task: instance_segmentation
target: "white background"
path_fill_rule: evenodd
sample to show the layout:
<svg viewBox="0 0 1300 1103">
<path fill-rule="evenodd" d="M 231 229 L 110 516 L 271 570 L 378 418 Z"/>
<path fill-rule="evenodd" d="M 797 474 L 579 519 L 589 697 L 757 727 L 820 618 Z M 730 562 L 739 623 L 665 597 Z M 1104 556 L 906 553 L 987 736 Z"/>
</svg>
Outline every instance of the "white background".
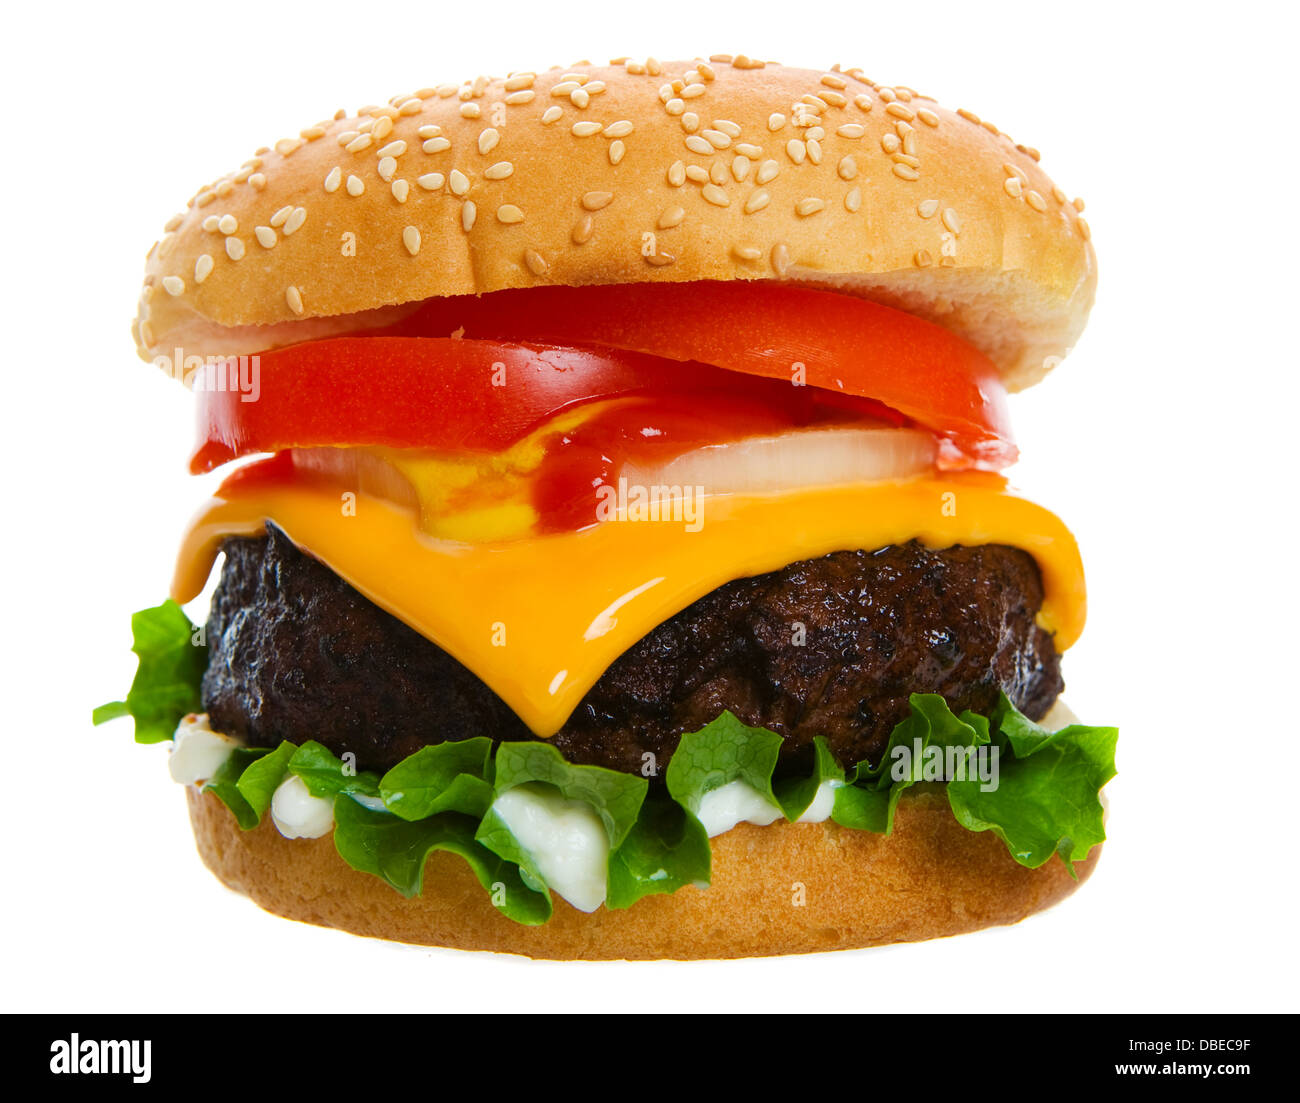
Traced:
<svg viewBox="0 0 1300 1103">
<path fill-rule="evenodd" d="M 4 738 L 3 1006 L 8 1010 L 651 1010 L 1296 1010 L 1295 894 L 1296 610 L 1295 349 L 1294 17 L 1283 4 L 753 4 L 693 3 L 682 19 L 657 4 L 304 5 L 222 4 L 24 5 L 6 13 L 3 265 L 5 289 L 3 614 Z M 1074 354 L 1042 387 L 1012 402 L 1024 459 L 1012 477 L 1074 527 L 1090 574 L 1090 628 L 1066 659 L 1067 699 L 1087 720 L 1120 725 L 1120 777 L 1110 785 L 1110 841 L 1094 880 L 1066 904 L 1010 929 L 885 950 L 732 963 L 568 965 L 399 947 L 275 919 L 219 886 L 195 856 L 180 790 L 167 779 L 164 748 L 134 746 L 129 722 L 92 730 L 90 707 L 123 694 L 133 672 L 127 615 L 164 596 L 180 527 L 213 485 L 183 473 L 192 430 L 189 395 L 135 358 L 128 334 L 146 248 L 197 185 L 321 116 L 432 82 L 627 54 L 672 57 L 732 50 L 814 68 L 840 62 L 974 110 L 1043 152 L 1043 166 L 1071 194 L 1085 196 L 1102 275 L 1092 322 Z"/>
</svg>

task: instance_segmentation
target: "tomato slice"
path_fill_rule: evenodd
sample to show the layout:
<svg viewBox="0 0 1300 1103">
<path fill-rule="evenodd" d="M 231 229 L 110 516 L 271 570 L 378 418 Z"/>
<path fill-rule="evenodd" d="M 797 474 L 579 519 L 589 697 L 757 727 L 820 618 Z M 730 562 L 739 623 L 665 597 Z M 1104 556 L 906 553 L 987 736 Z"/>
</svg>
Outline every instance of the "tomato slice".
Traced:
<svg viewBox="0 0 1300 1103">
<path fill-rule="evenodd" d="M 875 401 L 806 388 L 791 388 L 788 381 L 764 380 L 715 367 L 616 350 L 599 351 L 470 339 L 385 336 L 367 336 L 316 340 L 259 354 L 257 375 L 245 368 L 246 389 L 229 383 L 230 372 L 204 373 L 197 378 L 199 444 L 189 463 L 192 472 L 203 473 L 245 454 L 338 445 L 428 449 L 446 452 L 502 452 L 556 412 L 577 403 L 633 392 L 694 397 L 706 412 L 713 403 L 760 400 L 789 411 L 796 420 L 874 420 L 899 425 L 906 419 Z"/>
<path fill-rule="evenodd" d="M 905 312 L 848 295 L 756 281 L 701 282 L 533 288 L 431 300 L 389 332 L 442 336 L 459 330 L 471 338 L 542 341 L 568 346 L 612 348 L 652 354 L 675 361 L 693 361 L 789 383 L 796 377 L 812 387 L 875 399 L 950 441 L 955 449 L 982 467 L 1004 467 L 1016 458 L 1003 385 L 993 362 L 949 331 Z"/>
</svg>

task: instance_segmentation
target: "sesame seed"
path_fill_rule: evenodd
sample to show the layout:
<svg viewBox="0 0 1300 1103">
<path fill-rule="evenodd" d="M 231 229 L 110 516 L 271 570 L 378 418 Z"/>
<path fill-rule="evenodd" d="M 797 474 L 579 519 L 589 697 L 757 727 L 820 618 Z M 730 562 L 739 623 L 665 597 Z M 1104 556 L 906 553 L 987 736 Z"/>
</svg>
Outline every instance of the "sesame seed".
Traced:
<svg viewBox="0 0 1300 1103">
<path fill-rule="evenodd" d="M 1085 209 L 1085 203 L 1083 199 L 1077 196 L 1072 202 L 1072 205 L 1076 211 L 1082 213 Z"/>
<path fill-rule="evenodd" d="M 1002 167 L 1005 173 L 1009 176 L 1015 176 L 1023 186 L 1028 183 L 1028 178 L 1026 173 L 1018 166 L 1009 162 L 1005 162 Z"/>
<path fill-rule="evenodd" d="M 298 229 L 302 226 L 306 219 L 307 213 L 304 207 L 296 207 L 285 221 L 281 232 L 286 236 L 292 235 Z"/>
<path fill-rule="evenodd" d="M 422 145 L 423 153 L 432 154 L 444 151 L 450 148 L 451 144 L 450 140 L 445 137 L 435 137 L 425 141 Z"/>
<path fill-rule="evenodd" d="M 786 119 L 784 115 L 780 113 L 772 113 L 768 119 L 768 126 L 769 130 L 774 132 L 781 129 L 785 125 Z"/>
<path fill-rule="evenodd" d="M 409 195 L 409 182 L 404 179 L 397 179 L 392 182 L 391 189 L 394 199 L 400 203 L 405 203 Z"/>
<path fill-rule="evenodd" d="M 800 217 L 807 217 L 820 212 L 825 209 L 826 205 L 825 201 L 819 198 L 813 197 L 806 197 L 796 202 L 795 207 L 796 214 Z"/>
<path fill-rule="evenodd" d="M 449 174 L 449 187 L 453 194 L 457 196 L 463 196 L 468 192 L 470 185 L 469 179 L 459 169 L 452 169 Z"/>
<path fill-rule="evenodd" d="M 685 167 L 683 162 L 679 160 L 671 165 L 667 171 L 667 180 L 670 185 L 674 187 L 679 187 L 683 185 L 686 178 Z"/>
<path fill-rule="evenodd" d="M 735 147 L 736 152 L 751 159 L 757 159 L 763 152 L 762 147 L 749 143 L 737 143 Z"/>
<path fill-rule="evenodd" d="M 902 136 L 902 151 L 909 156 L 914 156 L 916 148 L 915 134 L 914 130 L 909 127 L 907 131 Z M 900 123 L 899 127 L 906 127 L 907 123 Z"/>
<path fill-rule="evenodd" d="M 841 77 L 833 75 L 823 75 L 821 78 L 821 84 L 833 89 L 837 89 L 841 90 L 847 87 L 847 82 Z"/>
<path fill-rule="evenodd" d="M 615 139 L 610 145 L 608 149 L 608 154 L 609 160 L 612 165 L 616 165 L 620 163 L 624 156 L 626 151 L 625 143 L 621 140 Z"/>
<path fill-rule="evenodd" d="M 443 174 L 439 173 L 431 173 L 422 175 L 417 178 L 417 183 L 422 189 L 433 191 L 441 189 L 445 182 L 445 178 Z"/>
<path fill-rule="evenodd" d="M 922 249 L 917 252 L 914 257 L 914 262 L 916 266 L 922 268 L 930 266 L 933 262 L 932 257 L 928 250 Z"/>
<path fill-rule="evenodd" d="M 710 175 L 708 171 L 701 166 L 695 165 L 686 166 L 685 172 L 686 178 L 696 183 L 708 183 L 710 180 Z"/>
<path fill-rule="evenodd" d="M 851 212 L 857 212 L 861 206 L 862 197 L 860 188 L 854 187 L 845 195 L 844 204 L 847 210 Z"/>
<path fill-rule="evenodd" d="M 278 240 L 274 229 L 268 226 L 256 226 L 254 230 L 254 235 L 259 244 L 264 248 L 269 249 L 275 246 Z"/>
<path fill-rule="evenodd" d="M 788 247 L 783 243 L 776 243 L 772 248 L 770 254 L 771 266 L 779 276 L 784 276 L 792 264 Z"/>
<path fill-rule="evenodd" d="M 675 256 L 667 253 L 657 253 L 644 257 L 648 264 L 655 267 L 660 267 L 672 264 L 675 260 Z"/>
<path fill-rule="evenodd" d="M 1063 205 L 1068 201 L 1065 193 L 1059 186 L 1053 185 L 1052 190 L 1052 195 L 1057 203 Z"/>
<path fill-rule="evenodd" d="M 723 132 L 711 128 L 707 128 L 702 131 L 702 136 L 713 148 L 720 149 L 724 149 L 730 146 L 732 141 L 731 137 Z"/>
<path fill-rule="evenodd" d="M 374 140 L 381 141 L 393 130 L 393 123 L 391 117 L 385 116 L 376 120 L 372 128 L 371 133 Z"/>
<path fill-rule="evenodd" d="M 597 80 L 587 82 L 583 89 L 590 95 L 595 96 L 605 91 L 606 87 L 605 82 Z"/>
<path fill-rule="evenodd" d="M 714 70 L 710 65 L 703 63 L 698 63 L 697 69 L 702 79 L 706 82 L 711 82 L 716 78 L 716 74 Z"/>
<path fill-rule="evenodd" d="M 285 138 L 276 142 L 274 147 L 277 153 L 286 157 L 290 155 L 304 143 L 301 138 Z"/>
<path fill-rule="evenodd" d="M 443 129 L 439 126 L 430 124 L 428 125 L 423 125 L 417 129 L 417 134 L 420 138 L 425 139 L 433 138 L 441 135 Z"/>
<path fill-rule="evenodd" d="M 472 201 L 467 200 L 462 204 L 461 213 L 461 220 L 463 231 L 468 232 L 473 228 L 476 218 L 477 211 L 476 204 Z"/>
<path fill-rule="evenodd" d="M 590 101 L 590 96 L 583 88 L 576 88 L 569 94 L 569 98 L 572 104 L 579 109 L 583 109 L 587 107 Z"/>
<path fill-rule="evenodd" d="M 894 162 L 916 168 L 920 168 L 920 160 L 903 152 L 896 152 L 891 155 Z"/>
<path fill-rule="evenodd" d="M 755 177 L 755 182 L 760 185 L 766 184 L 773 179 L 779 174 L 779 163 L 773 159 L 768 159 L 760 164 Z"/>
<path fill-rule="evenodd" d="M 397 162 L 395 158 L 388 156 L 380 159 L 377 167 L 377 171 L 381 178 L 386 181 L 391 181 L 397 170 Z"/>
<path fill-rule="evenodd" d="M 733 158 L 731 165 L 731 173 L 734 179 L 738 182 L 744 181 L 748 175 L 752 164 L 751 160 L 747 157 L 743 155 L 738 155 Z"/>
<path fill-rule="evenodd" d="M 423 104 L 418 97 L 412 97 L 401 102 L 398 108 L 400 116 L 408 116 L 420 113 L 423 109 Z"/>
<path fill-rule="evenodd" d="M 265 175 L 259 172 L 255 172 L 248 179 L 249 184 L 257 190 L 262 190 L 266 185 L 267 179 Z"/>
<path fill-rule="evenodd" d="M 304 307 L 301 293 L 296 286 L 291 285 L 287 287 L 285 295 L 287 305 L 293 313 L 299 315 L 303 313 Z"/>
<path fill-rule="evenodd" d="M 842 108 L 847 104 L 847 97 L 838 91 L 826 90 L 819 93 L 819 98 L 831 106 Z"/>
<path fill-rule="evenodd" d="M 739 137 L 741 133 L 741 127 L 733 121 L 722 119 L 714 120 L 713 128 L 727 134 L 730 138 L 734 139 Z"/>
<path fill-rule="evenodd" d="M 712 183 L 720 186 L 728 183 L 728 172 L 724 163 L 719 159 L 710 163 L 708 170 L 708 176 Z"/>
<path fill-rule="evenodd" d="M 897 163 L 893 165 L 893 171 L 895 175 L 905 180 L 914 181 L 919 179 L 919 172 L 913 167 L 906 164 Z"/>
<path fill-rule="evenodd" d="M 498 221 L 504 224 L 517 224 L 524 221 L 524 214 L 520 208 L 511 204 L 503 204 L 496 209 L 496 217 Z"/>
<path fill-rule="evenodd" d="M 704 83 L 692 83 L 687 85 L 682 89 L 680 94 L 683 99 L 695 98 L 703 95 L 706 90 Z"/>
<path fill-rule="evenodd" d="M 840 177 L 845 180 L 851 180 L 855 178 L 858 172 L 858 167 L 855 159 L 852 155 L 847 155 L 840 160 L 837 168 L 837 172 Z"/>
<path fill-rule="evenodd" d="M 227 213 L 220 217 L 218 224 L 218 229 L 222 234 L 227 236 L 236 232 L 238 228 L 238 220 L 232 215 Z"/>
<path fill-rule="evenodd" d="M 900 102 L 890 102 L 886 108 L 886 112 L 892 116 L 909 121 L 915 118 L 915 112 L 904 104 Z"/>
<path fill-rule="evenodd" d="M 536 93 L 531 90 L 522 90 L 509 93 L 505 98 L 505 104 L 512 106 L 524 105 L 531 102 L 535 97 Z"/>
<path fill-rule="evenodd" d="M 701 124 L 699 116 L 693 112 L 686 112 L 681 118 L 681 124 L 684 131 L 688 133 L 694 133 L 699 130 Z"/>
<path fill-rule="evenodd" d="M 744 212 L 748 215 L 762 210 L 768 206 L 770 202 L 770 194 L 764 190 L 754 190 L 747 199 L 744 205 Z"/>
<path fill-rule="evenodd" d="M 840 125 L 835 132 L 840 136 L 851 139 L 860 139 L 865 135 L 866 129 L 863 125 L 854 123 Z"/>
<path fill-rule="evenodd" d="M 901 147 L 901 141 L 894 133 L 887 133 L 882 135 L 881 140 L 882 149 L 888 154 L 892 154 L 898 151 Z"/>
<path fill-rule="evenodd" d="M 672 228 L 677 226 L 685 219 L 685 209 L 679 206 L 673 206 L 664 211 L 659 218 L 657 222 L 657 228 L 662 229 Z"/>
<path fill-rule="evenodd" d="M 346 189 L 349 195 L 355 197 L 360 196 L 364 191 L 364 184 L 362 180 L 355 175 L 348 175 L 346 182 Z"/>
<path fill-rule="evenodd" d="M 1021 198 L 1022 194 L 1022 185 L 1018 177 L 1012 176 L 1006 178 L 1003 183 L 1004 189 L 1012 198 Z"/>
<path fill-rule="evenodd" d="M 601 131 L 601 125 L 597 122 L 588 120 L 575 123 L 572 125 L 571 132 L 578 137 L 584 137 L 593 135 Z"/>
<path fill-rule="evenodd" d="M 1031 208 L 1040 212 L 1045 212 L 1047 208 L 1046 202 L 1042 195 L 1034 190 L 1029 190 L 1024 195 L 1025 200 Z"/>
<path fill-rule="evenodd" d="M 141 342 L 146 348 L 154 346 L 154 335 L 152 327 L 148 321 L 143 321 L 140 326 L 140 334 Z"/>
<path fill-rule="evenodd" d="M 756 246 L 750 245 L 741 245 L 737 244 L 732 246 L 732 253 L 737 259 L 748 262 L 758 261 L 762 255 L 761 249 Z"/>
<path fill-rule="evenodd" d="M 970 122 L 977 125 L 980 123 L 980 119 L 978 115 L 966 109 L 962 108 L 957 110 L 957 115 Z"/>
<path fill-rule="evenodd" d="M 462 117 L 468 119 L 474 119 L 481 117 L 481 108 L 477 103 L 467 102 L 460 105 L 459 112 Z"/>
<path fill-rule="evenodd" d="M 510 161 L 502 161 L 494 164 L 485 169 L 483 174 L 486 179 L 495 180 L 505 179 L 513 175 L 514 167 Z"/>
<path fill-rule="evenodd" d="M 339 145 L 345 147 L 359 136 L 359 132 L 355 130 L 349 130 L 340 133 L 337 138 Z"/>
<path fill-rule="evenodd" d="M 931 198 L 921 201 L 917 207 L 917 211 L 920 216 L 925 219 L 931 218 L 938 212 L 940 205 L 939 200 Z"/>
<path fill-rule="evenodd" d="M 942 221 L 946 228 L 955 234 L 960 234 L 960 222 L 957 214 L 953 208 L 945 208 L 942 214 Z"/>
<path fill-rule="evenodd" d="M 184 218 L 184 214 L 177 214 L 171 217 L 164 227 L 164 232 L 172 232 L 178 228 Z"/>
<path fill-rule="evenodd" d="M 584 244 L 591 238 L 594 228 L 594 221 L 590 214 L 583 214 L 574 225 L 571 235 L 573 242 L 579 245 Z"/>
<path fill-rule="evenodd" d="M 458 90 L 458 85 L 451 83 L 445 83 L 437 87 L 436 92 L 439 98 L 448 98 L 456 94 Z"/>
<path fill-rule="evenodd" d="M 679 98 L 671 98 L 665 104 L 665 109 L 668 114 L 675 116 L 680 116 L 685 110 L 685 102 Z"/>
<path fill-rule="evenodd" d="M 345 147 L 346 151 L 354 154 L 363 151 L 373 144 L 373 140 L 372 135 L 368 134 L 361 134 L 350 142 Z"/>
<path fill-rule="evenodd" d="M 809 137 L 805 143 L 809 161 L 814 164 L 820 164 L 822 159 L 822 151 L 820 143 L 817 139 Z"/>
<path fill-rule="evenodd" d="M 380 158 L 387 157 L 392 157 L 394 158 L 402 156 L 407 150 L 407 143 L 403 140 L 399 139 L 389 143 L 380 149 L 377 154 Z"/>
<path fill-rule="evenodd" d="M 225 247 L 227 254 L 231 260 L 238 261 L 244 256 L 245 248 L 243 241 L 235 237 L 228 237 L 225 241 Z"/>
<path fill-rule="evenodd" d="M 324 188 L 327 193 L 332 193 L 337 190 L 341 183 L 342 178 L 341 169 L 336 165 L 327 175 L 324 181 Z"/>
<path fill-rule="evenodd" d="M 1076 221 L 1080 235 L 1085 241 L 1090 240 L 1091 236 L 1090 226 L 1084 217 L 1078 217 Z"/>
<path fill-rule="evenodd" d="M 220 216 L 212 214 L 205 217 L 201 225 L 203 230 L 209 233 L 217 233 Z"/>
<path fill-rule="evenodd" d="M 1001 133 L 997 127 L 988 120 L 983 120 L 980 125 L 992 134 L 997 136 Z"/>
<path fill-rule="evenodd" d="M 877 88 L 877 93 L 882 101 L 888 103 L 895 101 L 897 97 L 893 89 L 888 87 Z"/>
<path fill-rule="evenodd" d="M 419 229 L 413 225 L 407 225 L 402 232 L 402 238 L 403 244 L 408 252 L 412 256 L 416 256 L 419 252 L 421 244 L 421 235 Z"/>
<path fill-rule="evenodd" d="M 707 140 L 697 135 L 690 135 L 685 138 L 685 145 L 691 152 L 706 156 L 713 154 L 713 148 Z"/>
<path fill-rule="evenodd" d="M 589 211 L 598 211 L 609 205 L 613 198 L 613 193 L 602 191 L 589 191 L 582 196 L 580 201 L 583 208 Z"/>
<path fill-rule="evenodd" d="M 790 160 L 796 164 L 802 164 L 806 158 L 807 152 L 807 146 L 801 139 L 792 139 L 787 142 L 786 150 Z"/>
<path fill-rule="evenodd" d="M 854 103 L 859 109 L 865 112 L 869 112 L 872 108 L 873 104 L 870 96 L 865 93 L 860 93 L 854 97 Z"/>
<path fill-rule="evenodd" d="M 719 186 L 713 183 L 708 183 L 702 188 L 701 193 L 702 197 L 708 202 L 713 205 L 721 207 L 726 207 L 730 205 L 730 200 L 725 191 Z"/>
<path fill-rule="evenodd" d="M 504 83 L 504 87 L 507 92 L 513 92 L 519 90 L 531 89 L 535 79 L 535 74 L 528 72 L 511 75 Z"/>
<path fill-rule="evenodd" d="M 498 131 L 494 128 L 487 128 L 480 133 L 477 142 L 479 153 L 485 155 L 491 151 L 499 143 L 500 135 Z"/>
<path fill-rule="evenodd" d="M 174 297 L 183 294 L 185 287 L 185 283 L 179 276 L 172 275 L 163 278 L 162 283 L 163 288 L 170 295 Z"/>
<path fill-rule="evenodd" d="M 569 96 L 571 92 L 581 87 L 580 81 L 570 79 L 568 80 L 562 80 L 553 85 L 550 90 L 550 95 L 554 97 L 564 97 Z"/>
<path fill-rule="evenodd" d="M 605 127 L 603 133 L 605 137 L 612 138 L 622 138 L 631 134 L 634 129 L 633 123 L 628 120 L 620 120 Z"/>
<path fill-rule="evenodd" d="M 529 270 L 536 276 L 541 276 L 545 275 L 549 267 L 548 263 L 542 255 L 532 248 L 528 248 L 524 254 L 524 261 Z"/>
<path fill-rule="evenodd" d="M 923 123 L 933 128 L 938 126 L 940 121 L 938 115 L 928 108 L 917 108 L 917 115 Z"/>
</svg>

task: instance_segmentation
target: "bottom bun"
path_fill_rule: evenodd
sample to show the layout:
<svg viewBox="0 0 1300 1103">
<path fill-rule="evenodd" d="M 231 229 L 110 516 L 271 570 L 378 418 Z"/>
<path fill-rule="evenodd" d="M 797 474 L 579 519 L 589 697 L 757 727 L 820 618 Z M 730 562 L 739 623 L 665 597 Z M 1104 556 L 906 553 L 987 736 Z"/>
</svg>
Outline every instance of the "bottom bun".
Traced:
<svg viewBox="0 0 1300 1103">
<path fill-rule="evenodd" d="M 1092 872 L 1100 847 L 1077 867 L 1077 882 L 1056 857 L 1038 871 L 1019 866 L 992 832 L 971 833 L 956 822 L 942 793 L 910 793 L 898 806 L 894 833 L 887 837 L 827 823 L 740 825 L 712 840 L 713 884 L 705 890 L 688 886 L 672 894 L 646 897 L 627 910 L 581 913 L 556 896 L 554 916 L 542 926 L 520 926 L 499 913 L 462 858 L 435 851 L 426 865 L 423 896 L 408 900 L 374 876 L 352 870 L 336 852 L 331 838 L 286 840 L 268 821 L 244 833 L 218 797 L 187 788 L 192 825 L 203 861 L 226 885 L 280 916 L 378 938 L 431 946 L 504 952 L 555 960 L 725 959 L 847 949 L 935 938 L 1018 921 L 1069 895 Z"/>
</svg>

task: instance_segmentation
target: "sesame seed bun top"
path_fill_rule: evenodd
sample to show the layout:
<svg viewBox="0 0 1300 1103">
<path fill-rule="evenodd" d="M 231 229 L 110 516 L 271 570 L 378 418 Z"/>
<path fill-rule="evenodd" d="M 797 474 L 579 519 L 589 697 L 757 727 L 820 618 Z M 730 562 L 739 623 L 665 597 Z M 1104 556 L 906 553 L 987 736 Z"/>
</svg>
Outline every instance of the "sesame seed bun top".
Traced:
<svg viewBox="0 0 1300 1103">
<path fill-rule="evenodd" d="M 1095 292 L 1096 264 L 1080 200 L 1069 201 L 1038 166 L 1038 154 L 967 111 L 950 112 L 911 89 L 876 84 L 856 69 L 804 70 L 717 54 L 707 62 L 622 61 L 439 85 L 327 120 L 261 150 L 240 168 L 198 191 L 151 249 L 133 336 L 146 360 L 180 345 L 186 354 L 238 354 L 357 327 L 356 314 L 442 296 L 547 284 L 755 279 L 797 281 L 863 296 L 918 314 L 955 331 L 995 360 L 1012 390 L 1034 383 L 1068 352 L 1085 323 Z"/>
</svg>

